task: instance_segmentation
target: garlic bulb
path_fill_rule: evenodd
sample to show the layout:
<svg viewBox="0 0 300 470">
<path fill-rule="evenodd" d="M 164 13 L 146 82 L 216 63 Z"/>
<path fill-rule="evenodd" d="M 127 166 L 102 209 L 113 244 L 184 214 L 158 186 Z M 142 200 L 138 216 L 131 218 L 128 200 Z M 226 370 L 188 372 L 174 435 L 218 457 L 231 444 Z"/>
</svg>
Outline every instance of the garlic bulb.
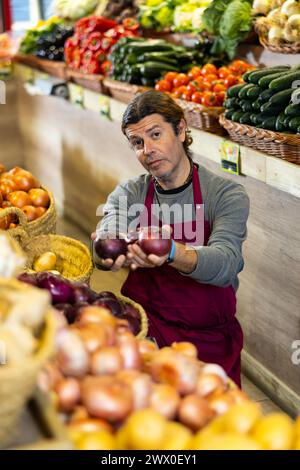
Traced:
<svg viewBox="0 0 300 470">
<path fill-rule="evenodd" d="M 289 42 L 300 42 L 300 14 L 295 14 L 290 17 L 287 22 L 284 29 L 284 38 Z"/>
</svg>

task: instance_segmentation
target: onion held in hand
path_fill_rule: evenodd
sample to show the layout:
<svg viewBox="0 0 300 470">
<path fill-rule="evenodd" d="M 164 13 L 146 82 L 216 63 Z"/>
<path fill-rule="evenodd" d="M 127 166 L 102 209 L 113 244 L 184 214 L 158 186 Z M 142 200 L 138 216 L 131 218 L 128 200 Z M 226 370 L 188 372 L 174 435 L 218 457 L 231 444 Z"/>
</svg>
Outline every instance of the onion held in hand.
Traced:
<svg viewBox="0 0 300 470">
<path fill-rule="evenodd" d="M 121 255 L 127 255 L 127 245 L 125 239 L 97 239 L 94 243 L 94 248 L 99 258 L 104 259 L 111 259 L 114 261 Z"/>
<path fill-rule="evenodd" d="M 165 256 L 170 252 L 171 248 L 171 238 L 163 238 L 161 230 L 153 230 L 150 228 L 141 231 L 139 237 L 139 244 L 143 252 L 148 255 L 153 254 L 157 256 Z"/>
</svg>

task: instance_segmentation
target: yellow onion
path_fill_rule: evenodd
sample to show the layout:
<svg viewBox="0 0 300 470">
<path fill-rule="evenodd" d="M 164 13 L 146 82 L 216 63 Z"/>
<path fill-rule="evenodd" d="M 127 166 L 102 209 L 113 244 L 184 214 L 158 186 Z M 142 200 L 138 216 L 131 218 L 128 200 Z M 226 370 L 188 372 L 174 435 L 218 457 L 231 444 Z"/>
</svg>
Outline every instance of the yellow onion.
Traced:
<svg viewBox="0 0 300 470">
<path fill-rule="evenodd" d="M 123 365 L 123 359 L 121 353 L 117 347 L 108 347 L 96 351 L 92 354 L 90 367 L 92 375 L 100 375 L 115 374 L 122 369 Z"/>
<path fill-rule="evenodd" d="M 175 351 L 186 355 L 193 358 L 197 358 L 197 353 L 198 355 L 197 349 L 192 343 L 188 342 L 173 342 L 171 346 Z"/>
<path fill-rule="evenodd" d="M 223 379 L 218 375 L 211 373 L 201 373 L 197 379 L 196 390 L 196 394 L 200 397 L 207 397 L 217 393 L 222 394 L 226 389 L 226 385 Z"/>
<path fill-rule="evenodd" d="M 155 343 L 151 341 L 146 339 L 143 339 L 139 341 L 138 344 L 139 351 L 143 361 L 145 361 L 149 360 L 156 351 L 158 351 L 158 347 Z"/>
<path fill-rule="evenodd" d="M 109 341 L 107 328 L 105 326 L 92 323 L 82 327 L 78 329 L 78 333 L 83 342 L 86 349 L 89 353 L 94 353 L 97 349 L 102 348 L 107 346 Z"/>
<path fill-rule="evenodd" d="M 179 405 L 180 401 L 180 397 L 176 389 L 172 386 L 168 384 L 153 384 L 153 390 L 151 394 L 150 403 L 151 407 L 165 417 L 166 419 L 171 420 L 175 419 Z"/>
<path fill-rule="evenodd" d="M 58 400 L 59 409 L 64 412 L 68 413 L 74 410 L 76 405 L 80 402 L 80 387 L 79 382 L 74 378 L 70 377 L 61 380 L 56 385 L 55 389 L 58 395 L 59 401 Z"/>
<path fill-rule="evenodd" d="M 88 371 L 89 367 L 89 357 L 88 353 L 85 348 L 82 340 L 76 332 L 70 329 L 60 331 L 57 335 L 56 341 L 57 345 L 57 362 L 61 371 L 68 376 L 72 376 L 77 378 L 84 377 Z"/>
<path fill-rule="evenodd" d="M 121 355 L 123 359 L 123 365 L 124 369 L 134 369 L 139 370 L 141 367 L 141 357 L 139 352 L 138 341 L 132 333 L 125 331 L 118 334 L 116 340 L 116 345 L 119 349 Z"/>
<path fill-rule="evenodd" d="M 213 411 L 209 406 L 206 400 L 194 394 L 192 394 L 183 398 L 180 403 L 178 413 L 179 418 L 180 422 L 187 426 L 194 431 L 198 430 L 205 426 L 214 416 L 215 413 Z"/>
<path fill-rule="evenodd" d="M 150 396 L 152 389 L 152 383 L 151 379 L 149 375 L 135 370 L 122 370 L 117 374 L 116 378 L 130 387 L 132 393 L 133 399 L 133 409 L 137 410 L 149 407 L 150 402 Z"/>
</svg>

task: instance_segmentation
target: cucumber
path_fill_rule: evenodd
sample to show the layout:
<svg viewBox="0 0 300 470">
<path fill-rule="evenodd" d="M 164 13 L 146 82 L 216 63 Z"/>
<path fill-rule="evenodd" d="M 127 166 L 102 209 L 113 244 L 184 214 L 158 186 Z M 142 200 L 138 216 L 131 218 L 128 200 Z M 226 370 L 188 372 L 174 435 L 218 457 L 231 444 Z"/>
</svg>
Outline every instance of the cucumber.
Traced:
<svg viewBox="0 0 300 470">
<path fill-rule="evenodd" d="M 227 97 L 229 98 L 238 97 L 238 94 L 241 89 L 246 85 L 244 84 L 239 84 L 231 87 L 227 90 Z"/>
<path fill-rule="evenodd" d="M 275 79 L 271 81 L 270 85 L 269 83 L 269 88 L 276 91 L 277 92 L 291 88 L 295 82 L 300 81 L 300 71 L 297 71 L 289 73 L 285 74 L 281 77 Z"/>
<path fill-rule="evenodd" d="M 283 112 L 279 114 L 276 120 L 275 129 L 276 131 L 280 132 L 284 132 L 286 129 L 285 125 L 284 127 L 285 114 Z"/>
<path fill-rule="evenodd" d="M 262 91 L 262 90 L 259 86 L 255 86 L 255 85 L 251 88 L 247 89 L 246 93 L 246 97 L 253 100 L 257 99 L 260 94 Z"/>
<path fill-rule="evenodd" d="M 253 103 L 249 100 L 245 100 L 241 102 L 241 107 L 244 112 L 251 112 L 253 109 L 253 105 L 252 107 Z"/>
<path fill-rule="evenodd" d="M 240 108 L 239 100 L 236 98 L 227 98 L 224 103 L 224 107 L 227 109 L 233 108 L 237 109 L 241 109 Z"/>
<path fill-rule="evenodd" d="M 297 134 L 300 134 L 300 125 L 297 129 Z"/>
<path fill-rule="evenodd" d="M 286 128 L 289 128 L 289 123 L 292 118 L 290 116 L 286 116 L 284 119 L 283 123 Z"/>
<path fill-rule="evenodd" d="M 252 109 L 256 111 L 260 111 L 261 104 L 258 100 L 258 98 L 256 101 L 252 102 Z"/>
<path fill-rule="evenodd" d="M 269 100 L 269 103 L 273 106 L 281 106 L 285 108 L 289 103 L 290 101 L 293 90 L 294 89 L 287 89 L 274 94 Z"/>
<path fill-rule="evenodd" d="M 244 115 L 244 112 L 240 110 L 236 111 L 232 114 L 231 120 L 235 122 L 239 122 L 240 118 Z"/>
<path fill-rule="evenodd" d="M 230 121 L 234 112 L 235 114 L 236 110 L 237 109 L 229 108 L 231 109 L 227 109 L 224 114 L 224 115 L 226 119 L 230 119 Z"/>
<path fill-rule="evenodd" d="M 264 121 L 270 117 L 270 116 L 262 114 L 257 114 L 255 120 L 254 118 L 254 122 L 255 126 L 257 126 L 261 125 Z"/>
<path fill-rule="evenodd" d="M 248 76 L 247 75 L 247 80 L 244 79 L 245 75 L 243 76 L 244 80 L 250 83 L 257 84 L 261 78 L 267 75 L 270 75 L 278 72 L 290 70 L 290 66 L 275 66 L 277 67 L 270 68 L 266 68 L 250 72 Z"/>
<path fill-rule="evenodd" d="M 291 97 L 291 103 L 293 104 L 300 105 L 300 89 L 299 87 L 295 89 L 294 90 Z"/>
<path fill-rule="evenodd" d="M 251 123 L 255 125 L 256 123 L 256 119 L 258 116 L 258 114 L 256 113 L 252 113 L 250 116 Z"/>
<path fill-rule="evenodd" d="M 286 75 L 286 71 L 283 71 L 279 72 L 262 77 L 259 81 L 259 86 L 265 89 L 267 89 L 268 88 L 270 83 L 275 79 L 282 77 L 285 75 Z"/>
<path fill-rule="evenodd" d="M 261 128 L 271 130 L 276 130 L 276 124 L 277 118 L 276 116 L 273 116 L 269 117 L 262 121 Z"/>
<path fill-rule="evenodd" d="M 266 102 L 272 97 L 274 93 L 273 90 L 267 89 L 263 91 L 262 92 L 259 96 L 257 100 L 261 104 L 265 103 Z"/>
<path fill-rule="evenodd" d="M 263 113 L 270 115 L 276 115 L 276 117 L 277 117 L 279 113 L 285 109 L 285 106 L 279 106 L 281 105 L 275 106 L 271 106 L 273 105 L 269 103 L 271 102 L 266 102 L 268 103 L 264 103 L 260 108 L 260 111 Z"/>
<path fill-rule="evenodd" d="M 287 116 L 295 117 L 300 116 L 300 105 L 294 104 L 289 104 L 286 108 L 284 112 Z"/>
<path fill-rule="evenodd" d="M 291 118 L 289 122 L 289 129 L 294 130 L 292 131 L 297 131 L 297 130 L 300 125 L 300 117 L 293 117 L 295 118 Z"/>
<path fill-rule="evenodd" d="M 250 118 L 251 114 L 250 112 L 247 112 L 243 114 L 240 118 L 239 122 L 242 124 L 251 125 L 251 123 L 252 123 Z"/>
<path fill-rule="evenodd" d="M 254 88 L 256 88 L 252 83 L 244 85 L 241 89 L 238 94 L 238 97 L 241 99 L 247 99 L 248 96 L 247 95 L 248 91 Z"/>
</svg>

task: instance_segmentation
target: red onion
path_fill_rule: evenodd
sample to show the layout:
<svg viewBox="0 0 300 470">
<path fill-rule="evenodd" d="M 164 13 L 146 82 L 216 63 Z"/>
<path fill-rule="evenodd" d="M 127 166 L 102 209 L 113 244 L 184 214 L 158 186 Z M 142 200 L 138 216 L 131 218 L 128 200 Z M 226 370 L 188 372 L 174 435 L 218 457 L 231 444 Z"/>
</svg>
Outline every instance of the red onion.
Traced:
<svg viewBox="0 0 300 470">
<path fill-rule="evenodd" d="M 153 231 L 150 227 L 146 230 L 141 230 L 139 237 L 139 244 L 143 252 L 148 255 L 153 254 L 159 256 L 164 256 L 170 252 L 171 248 L 171 238 L 162 238 L 162 231 Z"/>
<path fill-rule="evenodd" d="M 127 245 L 125 239 L 107 239 L 101 239 L 95 240 L 94 244 L 94 248 L 96 252 L 100 259 L 111 259 L 115 261 L 120 255 L 127 255 Z"/>
<path fill-rule="evenodd" d="M 112 314 L 116 317 L 122 317 L 123 313 L 123 307 L 121 303 L 119 300 L 112 298 L 102 298 L 104 299 L 99 299 L 94 302 L 93 305 L 106 308 L 110 310 Z"/>
<path fill-rule="evenodd" d="M 57 275 L 52 274 L 47 272 L 41 272 L 37 276 L 38 287 L 46 289 L 51 293 L 52 299 L 52 304 L 61 303 L 65 303 L 72 302 L 73 298 L 73 289 L 71 284 L 65 279 Z"/>
<path fill-rule="evenodd" d="M 33 286 L 37 286 L 37 282 L 36 275 L 32 273 L 28 273 L 24 272 L 18 276 L 18 280 L 22 282 L 26 283 Z"/>
<path fill-rule="evenodd" d="M 73 324 L 77 316 L 77 312 L 75 308 L 71 304 L 65 303 L 55 304 L 55 308 L 63 313 L 68 322 L 68 324 Z"/>
</svg>

